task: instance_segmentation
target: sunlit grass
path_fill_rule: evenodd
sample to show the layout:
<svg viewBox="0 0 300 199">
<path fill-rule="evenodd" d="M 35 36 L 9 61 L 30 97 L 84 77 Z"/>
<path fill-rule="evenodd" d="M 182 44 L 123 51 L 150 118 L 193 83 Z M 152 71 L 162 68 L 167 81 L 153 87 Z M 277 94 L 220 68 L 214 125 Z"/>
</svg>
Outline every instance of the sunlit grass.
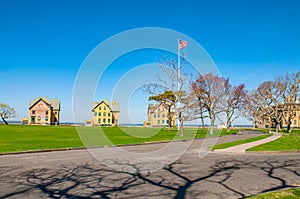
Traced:
<svg viewBox="0 0 300 199">
<path fill-rule="evenodd" d="M 213 150 L 218 149 L 223 149 L 239 145 L 247 143 L 257 141 L 268 137 L 271 135 L 260 135 L 262 136 L 252 137 L 254 138 L 249 138 L 244 140 L 240 140 L 232 142 L 225 143 L 216 145 L 212 147 Z"/>
<path fill-rule="evenodd" d="M 208 129 L 203 130 L 195 128 L 186 128 L 182 137 L 178 135 L 177 129 L 173 129 L 169 132 L 166 128 L 162 129 L 158 128 L 128 127 L 85 127 L 63 126 L 42 126 L 20 125 L 0 125 L 0 153 L 25 151 L 34 150 L 45 150 L 71 148 L 80 148 L 96 146 L 112 146 L 117 145 L 140 144 L 151 142 L 157 142 L 175 140 L 189 140 L 195 138 L 203 138 L 209 136 L 215 136 L 233 134 L 237 133 L 239 130 L 235 129 L 228 132 L 225 130 L 214 135 L 208 135 Z"/>
<path fill-rule="evenodd" d="M 264 144 L 247 149 L 247 151 L 300 151 L 300 130 L 295 130 L 291 133 L 283 133 L 283 135 L 282 137 L 278 139 Z"/>
<path fill-rule="evenodd" d="M 290 189 L 279 191 L 267 193 L 262 194 L 255 196 L 248 197 L 247 199 L 299 199 L 300 197 L 300 188 L 293 188 L 295 189 Z"/>
</svg>

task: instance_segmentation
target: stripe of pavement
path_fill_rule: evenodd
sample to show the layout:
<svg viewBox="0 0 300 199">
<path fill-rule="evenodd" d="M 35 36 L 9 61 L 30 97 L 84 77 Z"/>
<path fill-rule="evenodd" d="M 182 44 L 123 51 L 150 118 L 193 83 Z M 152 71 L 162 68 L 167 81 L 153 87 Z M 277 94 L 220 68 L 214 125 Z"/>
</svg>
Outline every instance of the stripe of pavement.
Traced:
<svg viewBox="0 0 300 199">
<path fill-rule="evenodd" d="M 243 144 L 227 148 L 223 149 L 219 149 L 213 151 L 217 152 L 234 153 L 245 153 L 247 149 L 269 142 L 273 141 L 281 137 L 281 134 L 277 134 L 275 132 L 272 136 L 265 138 L 261 140 L 256 141 Z"/>
</svg>

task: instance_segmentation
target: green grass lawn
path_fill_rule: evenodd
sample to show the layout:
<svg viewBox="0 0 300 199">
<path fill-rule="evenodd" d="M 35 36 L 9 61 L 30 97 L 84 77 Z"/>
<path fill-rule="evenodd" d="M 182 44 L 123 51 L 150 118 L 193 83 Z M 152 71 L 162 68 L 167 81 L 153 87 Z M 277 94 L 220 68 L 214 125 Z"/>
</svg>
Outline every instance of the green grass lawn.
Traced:
<svg viewBox="0 0 300 199">
<path fill-rule="evenodd" d="M 261 194 L 260 195 L 248 197 L 247 199 L 299 199 L 300 197 L 300 188 L 292 188 L 294 189 L 290 189 L 279 191 L 273 192 Z"/>
<path fill-rule="evenodd" d="M 108 146 L 132 144 L 138 144 L 150 142 L 154 142 L 176 140 L 187 140 L 195 138 L 202 138 L 207 137 L 208 129 L 203 130 L 194 128 L 186 128 L 183 137 L 177 136 L 177 129 L 173 129 L 169 133 L 167 129 L 132 127 L 84 127 L 62 126 L 42 126 L 20 125 L 0 125 L 0 153 L 15 152 L 34 150 L 43 150 L 67 148 L 82 148 L 85 146 L 89 147 L 96 146 Z M 237 133 L 240 130 L 234 129 L 229 132 L 224 131 L 220 132 L 216 132 L 214 136 L 233 134 Z"/>
<path fill-rule="evenodd" d="M 249 138 L 244 140 L 240 140 L 232 142 L 225 143 L 216 145 L 213 147 L 212 148 L 213 150 L 218 149 L 223 149 L 239 145 L 255 141 L 263 139 L 268 137 L 271 135 L 260 135 L 262 136 L 252 137 L 254 138 Z"/>
<path fill-rule="evenodd" d="M 271 142 L 266 143 L 258 146 L 247 149 L 247 151 L 299 151 L 300 149 L 300 130 L 293 130 L 293 132 L 291 133 L 284 133 L 282 137 L 278 139 Z"/>
</svg>

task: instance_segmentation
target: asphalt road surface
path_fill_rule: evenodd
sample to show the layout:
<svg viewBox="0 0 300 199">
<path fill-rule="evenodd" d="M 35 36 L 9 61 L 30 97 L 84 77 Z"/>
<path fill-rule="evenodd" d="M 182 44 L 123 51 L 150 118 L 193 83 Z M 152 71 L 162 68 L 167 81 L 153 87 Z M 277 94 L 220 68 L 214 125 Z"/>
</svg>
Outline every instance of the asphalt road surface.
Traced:
<svg viewBox="0 0 300 199">
<path fill-rule="evenodd" d="M 182 149 L 184 144 L 191 144 L 180 157 L 175 160 L 172 151 L 177 151 L 175 147 L 167 150 L 171 155 L 163 154 L 159 155 L 154 151 L 158 151 L 167 143 L 141 145 L 137 146 L 117 147 L 117 151 L 110 152 L 109 148 L 85 150 L 77 150 L 37 153 L 0 156 L 0 198 L 210 198 L 241 198 L 259 193 L 300 186 L 300 153 L 280 154 L 232 154 L 213 152 L 203 155 L 199 151 L 206 142 L 202 139 L 191 142 L 176 142 L 174 146 L 178 146 L 178 150 Z M 218 139 L 218 143 L 248 138 L 259 135 L 251 132 L 246 132 L 241 135 L 228 136 Z M 138 159 L 139 154 L 144 154 L 145 159 Z M 129 152 L 134 155 L 123 154 L 120 150 Z M 153 154 L 158 157 L 153 161 Z M 116 169 L 116 165 L 121 166 Z M 147 153 L 152 155 L 148 157 Z"/>
</svg>

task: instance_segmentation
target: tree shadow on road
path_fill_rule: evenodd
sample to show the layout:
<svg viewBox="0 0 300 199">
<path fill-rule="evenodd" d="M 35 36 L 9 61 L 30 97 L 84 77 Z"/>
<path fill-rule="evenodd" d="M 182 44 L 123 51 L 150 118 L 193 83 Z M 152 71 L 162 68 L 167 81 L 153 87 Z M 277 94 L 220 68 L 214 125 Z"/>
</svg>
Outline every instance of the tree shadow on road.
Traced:
<svg viewBox="0 0 300 199">
<path fill-rule="evenodd" d="M 130 161 L 121 163 L 132 168 L 132 172 L 126 171 L 118 171 L 102 165 L 93 164 L 89 164 L 70 166 L 61 165 L 56 168 L 43 168 L 31 170 L 23 173 L 19 176 L 5 176 L 4 172 L 1 173 L 2 180 L 0 182 L 9 184 L 11 191 L 2 196 L 0 193 L 0 198 L 7 198 L 24 194 L 32 195 L 37 197 L 62 198 L 123 198 L 142 197 L 147 198 L 151 197 L 168 198 L 198 198 L 204 196 L 218 198 L 242 198 L 254 194 L 298 186 L 293 182 L 300 182 L 300 175 L 299 170 L 300 160 L 284 160 L 280 161 L 274 158 L 268 158 L 263 161 L 255 161 L 246 159 L 240 160 L 233 159 L 217 162 L 204 172 L 196 165 L 188 165 L 184 162 L 178 161 L 168 165 L 162 169 L 158 171 L 146 173 L 139 173 L 139 169 L 136 165 L 132 165 Z M 22 186 L 17 190 L 12 189 L 14 186 Z M 240 175 L 247 179 L 239 179 Z M 252 182 L 253 186 L 245 183 Z M 254 185 L 260 186 L 254 189 Z M 19 179 L 15 182 L 13 178 Z"/>
</svg>

